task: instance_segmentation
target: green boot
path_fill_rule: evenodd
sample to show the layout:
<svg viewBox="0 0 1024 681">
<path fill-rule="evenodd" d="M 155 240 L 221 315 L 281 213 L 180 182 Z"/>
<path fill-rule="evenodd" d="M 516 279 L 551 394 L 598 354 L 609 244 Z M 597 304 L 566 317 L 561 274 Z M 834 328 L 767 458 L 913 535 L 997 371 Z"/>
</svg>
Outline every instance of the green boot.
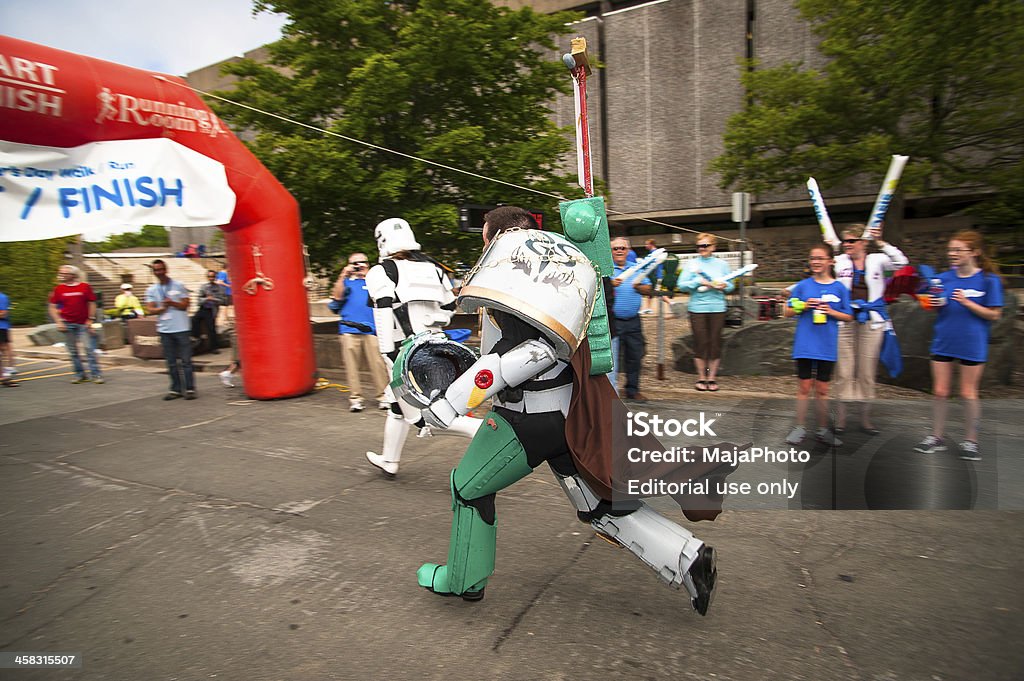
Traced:
<svg viewBox="0 0 1024 681">
<path fill-rule="evenodd" d="M 447 565 L 427 563 L 420 567 L 417 573 L 417 579 L 420 586 L 442 595 L 460 595 L 466 600 L 481 600 L 488 578 L 494 571 L 496 543 L 496 522 L 487 522 L 478 509 L 466 503 L 492 494 L 511 485 L 531 472 L 522 446 L 508 423 L 492 411 L 485 418 L 465 455 L 451 475 L 453 517 Z"/>
</svg>

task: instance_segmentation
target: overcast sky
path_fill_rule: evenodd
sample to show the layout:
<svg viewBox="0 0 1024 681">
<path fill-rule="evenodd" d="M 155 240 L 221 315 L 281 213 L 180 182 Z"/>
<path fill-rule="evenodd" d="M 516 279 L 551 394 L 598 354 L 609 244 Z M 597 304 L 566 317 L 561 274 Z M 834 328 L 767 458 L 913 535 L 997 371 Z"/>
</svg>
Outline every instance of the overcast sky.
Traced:
<svg viewBox="0 0 1024 681">
<path fill-rule="evenodd" d="M 246 52 L 279 38 L 284 16 L 265 13 L 252 17 L 252 0 L 177 0 L 153 3 L 128 0 L 0 0 L 0 31 L 5 35 L 138 68 L 180 75 Z"/>
</svg>

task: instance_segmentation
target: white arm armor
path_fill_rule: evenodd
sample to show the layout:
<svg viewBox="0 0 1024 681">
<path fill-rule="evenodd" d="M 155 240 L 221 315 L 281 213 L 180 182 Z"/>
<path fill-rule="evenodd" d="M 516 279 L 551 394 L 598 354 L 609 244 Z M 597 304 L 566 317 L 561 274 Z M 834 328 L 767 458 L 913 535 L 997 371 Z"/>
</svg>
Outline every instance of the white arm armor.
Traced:
<svg viewBox="0 0 1024 681">
<path fill-rule="evenodd" d="M 381 265 L 376 265 L 368 271 L 366 278 L 366 286 L 368 294 L 373 302 L 373 315 L 380 352 L 384 355 L 393 352 L 396 348 L 396 340 L 394 314 L 392 305 L 395 295 L 395 286 Z"/>
<path fill-rule="evenodd" d="M 557 360 L 553 347 L 540 340 L 527 340 L 500 356 L 495 353 L 484 355 L 446 389 L 445 394 L 423 411 L 424 419 L 431 425 L 446 427 L 458 416 L 464 415 L 487 399 L 491 398 L 506 387 L 515 387 L 542 373 L 554 365 Z"/>
</svg>

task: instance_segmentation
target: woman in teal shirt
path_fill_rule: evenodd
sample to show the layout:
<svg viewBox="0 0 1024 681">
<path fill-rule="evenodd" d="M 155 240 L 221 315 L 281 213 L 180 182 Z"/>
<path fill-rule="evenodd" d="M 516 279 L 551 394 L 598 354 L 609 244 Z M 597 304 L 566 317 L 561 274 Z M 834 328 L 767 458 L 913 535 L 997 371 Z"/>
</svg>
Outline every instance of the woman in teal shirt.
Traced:
<svg viewBox="0 0 1024 681">
<path fill-rule="evenodd" d="M 694 342 L 694 361 L 698 378 L 694 387 L 699 391 L 718 391 L 716 378 L 721 356 L 721 338 L 726 312 L 726 294 L 734 289 L 734 283 L 720 281 L 732 270 L 724 260 L 713 256 L 718 240 L 713 234 L 699 233 L 696 239 L 698 257 L 688 261 L 678 285 L 681 291 L 690 291 L 688 310 Z"/>
</svg>

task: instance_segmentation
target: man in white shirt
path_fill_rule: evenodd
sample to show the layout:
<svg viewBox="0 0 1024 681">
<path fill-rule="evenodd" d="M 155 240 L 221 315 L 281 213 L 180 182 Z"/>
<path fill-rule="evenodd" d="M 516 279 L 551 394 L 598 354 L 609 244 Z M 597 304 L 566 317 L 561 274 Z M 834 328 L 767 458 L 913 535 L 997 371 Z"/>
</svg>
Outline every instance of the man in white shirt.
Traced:
<svg viewBox="0 0 1024 681">
<path fill-rule="evenodd" d="M 171 400 L 183 397 L 189 401 L 196 398 L 192 360 L 191 336 L 190 334 L 191 324 L 187 310 L 189 305 L 189 291 L 184 285 L 169 278 L 166 263 L 158 259 L 151 262 L 151 268 L 158 281 L 147 289 L 145 299 L 148 312 L 157 315 L 157 329 L 160 335 L 164 355 L 170 377 L 170 391 L 164 396 L 164 400 Z"/>
</svg>

